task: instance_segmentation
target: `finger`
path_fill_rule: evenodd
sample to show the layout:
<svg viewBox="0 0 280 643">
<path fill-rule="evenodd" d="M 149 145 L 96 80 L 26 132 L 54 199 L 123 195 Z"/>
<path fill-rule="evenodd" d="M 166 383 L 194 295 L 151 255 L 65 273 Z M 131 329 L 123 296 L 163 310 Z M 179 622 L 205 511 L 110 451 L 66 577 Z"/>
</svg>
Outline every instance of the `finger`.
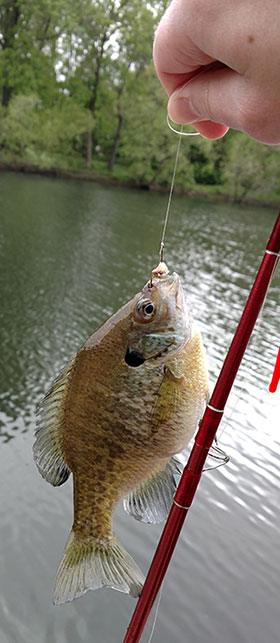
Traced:
<svg viewBox="0 0 280 643">
<path fill-rule="evenodd" d="M 156 71 L 160 81 L 168 96 L 178 87 L 185 83 L 203 68 L 216 60 L 210 56 L 199 48 L 190 38 L 182 20 L 171 20 L 171 10 L 174 6 L 171 5 L 160 23 L 155 35 L 153 50 L 153 58 Z"/>
<path fill-rule="evenodd" d="M 205 126 L 204 133 L 198 128 L 203 128 L 202 121 L 208 121 L 245 132 L 251 136 L 262 142 L 275 143 L 275 133 L 270 125 L 270 113 L 269 104 L 266 105 L 265 90 L 259 91 L 248 79 L 228 68 L 223 69 L 206 71 L 195 77 L 182 87 L 173 92 L 168 102 L 168 112 L 171 119 L 178 123 L 192 123 L 202 134 L 207 136 L 208 126 Z"/>
<path fill-rule="evenodd" d="M 154 65 L 159 78 L 165 90 L 169 95 L 178 87 L 189 80 L 201 70 L 215 61 L 219 61 L 239 72 L 243 70 L 239 58 L 244 64 L 244 55 L 246 57 L 241 46 L 243 40 L 241 31 L 242 25 L 237 17 L 233 20 L 232 13 L 235 9 L 230 2 L 223 0 L 200 0 L 198 4 L 196 0 L 173 0 L 162 19 L 156 31 L 153 50 Z"/>
<path fill-rule="evenodd" d="M 228 132 L 229 128 L 223 124 L 217 123 L 210 121 L 201 121 L 193 124 L 193 127 L 205 138 L 213 140 L 216 140 L 221 138 Z"/>
</svg>

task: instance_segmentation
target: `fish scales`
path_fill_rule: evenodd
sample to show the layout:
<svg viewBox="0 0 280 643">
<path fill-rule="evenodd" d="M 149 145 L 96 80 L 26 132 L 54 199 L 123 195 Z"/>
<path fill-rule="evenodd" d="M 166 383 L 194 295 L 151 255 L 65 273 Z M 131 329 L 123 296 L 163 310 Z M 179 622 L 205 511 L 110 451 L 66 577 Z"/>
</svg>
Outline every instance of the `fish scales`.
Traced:
<svg viewBox="0 0 280 643">
<path fill-rule="evenodd" d="M 169 275 L 166 267 L 161 274 L 156 273 L 144 289 L 107 321 L 88 339 L 46 397 L 41 406 L 41 420 L 37 428 L 34 455 L 38 467 L 43 476 L 53 484 L 62 484 L 72 471 L 74 494 L 74 524 L 57 574 L 54 600 L 58 604 L 80 596 L 89 589 L 108 586 L 137 596 L 145 579 L 134 561 L 122 547 L 112 531 L 112 515 L 119 500 L 124 497 L 124 508 L 137 519 L 146 522 L 158 522 L 167 516 L 176 487 L 179 467 L 174 455 L 184 449 L 196 430 L 208 396 L 208 378 L 200 332 L 192 327 L 178 274 Z"/>
</svg>

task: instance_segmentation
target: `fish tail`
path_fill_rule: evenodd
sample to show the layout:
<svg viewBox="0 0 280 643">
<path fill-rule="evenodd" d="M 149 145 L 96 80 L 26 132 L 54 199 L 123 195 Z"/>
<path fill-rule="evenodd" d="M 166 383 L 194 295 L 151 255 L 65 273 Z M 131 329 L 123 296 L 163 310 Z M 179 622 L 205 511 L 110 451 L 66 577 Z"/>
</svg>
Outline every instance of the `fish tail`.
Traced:
<svg viewBox="0 0 280 643">
<path fill-rule="evenodd" d="M 128 594 L 134 597 L 139 597 L 144 581 L 144 576 L 132 558 L 124 549 L 112 531 L 107 541 L 101 541 L 94 538 L 83 539 L 72 530 L 68 539 L 62 560 L 59 566 L 56 577 L 53 600 L 53 604 L 62 604 L 80 597 L 89 590 L 93 590 L 106 586 Z"/>
</svg>

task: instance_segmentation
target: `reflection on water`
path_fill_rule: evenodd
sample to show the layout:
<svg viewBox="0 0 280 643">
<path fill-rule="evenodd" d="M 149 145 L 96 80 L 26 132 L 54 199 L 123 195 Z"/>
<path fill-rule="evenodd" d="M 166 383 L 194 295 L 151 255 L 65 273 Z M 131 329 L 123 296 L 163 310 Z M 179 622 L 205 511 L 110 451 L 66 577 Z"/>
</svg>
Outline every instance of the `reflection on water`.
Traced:
<svg viewBox="0 0 280 643">
<path fill-rule="evenodd" d="M 1 294 L 0 449 L 1 484 L 0 527 L 0 643 L 121 643 L 135 603 L 132 598 L 107 590 L 89 593 L 80 600 L 60 608 L 51 606 L 53 578 L 66 539 L 72 512 L 71 483 L 55 490 L 41 479 L 34 466 L 31 453 L 36 405 L 61 367 L 101 322 L 144 285 L 156 261 L 167 196 L 75 182 L 58 181 L 37 177 L 0 174 L 0 290 Z M 267 302 L 240 369 L 220 432 L 220 444 L 232 458 L 227 466 L 204 475 L 165 580 L 153 643 L 225 643 L 279 643 L 280 552 L 279 393 L 271 395 L 267 391 L 276 357 L 280 325 L 279 278 L 276 274 L 270 289 Z M 203 333 L 208 356 L 211 384 L 215 382 L 262 256 L 275 216 L 271 211 L 194 201 L 178 196 L 173 200 L 167 234 L 166 261 L 181 274 L 190 307 Z M 114 521 L 117 534 L 143 570 L 148 569 L 162 526 L 145 526 L 134 521 L 118 507 Z M 150 623 L 142 640 L 148 640 Z"/>
</svg>

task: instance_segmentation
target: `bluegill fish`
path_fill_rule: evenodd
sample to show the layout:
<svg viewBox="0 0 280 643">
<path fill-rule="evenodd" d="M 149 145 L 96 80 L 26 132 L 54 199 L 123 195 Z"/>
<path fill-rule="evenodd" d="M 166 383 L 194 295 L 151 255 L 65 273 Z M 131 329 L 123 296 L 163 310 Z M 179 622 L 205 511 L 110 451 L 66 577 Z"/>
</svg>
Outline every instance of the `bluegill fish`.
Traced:
<svg viewBox="0 0 280 643">
<path fill-rule="evenodd" d="M 87 590 L 107 586 L 137 597 L 140 593 L 145 578 L 132 558 L 124 549 L 112 531 L 112 515 L 119 500 L 123 497 L 125 510 L 137 519 L 149 523 L 162 522 L 168 515 L 177 483 L 178 461 L 174 456 L 185 448 L 195 432 L 208 396 L 208 378 L 200 332 L 191 323 L 179 276 L 175 273 L 169 274 L 165 263 L 160 263 L 143 289 L 102 325 L 85 343 L 61 374 L 41 403 L 34 447 L 34 458 L 41 475 L 54 486 L 64 483 L 72 471 L 74 492 L 74 522 L 56 578 L 53 603 L 58 604 L 82 596 Z"/>
</svg>

